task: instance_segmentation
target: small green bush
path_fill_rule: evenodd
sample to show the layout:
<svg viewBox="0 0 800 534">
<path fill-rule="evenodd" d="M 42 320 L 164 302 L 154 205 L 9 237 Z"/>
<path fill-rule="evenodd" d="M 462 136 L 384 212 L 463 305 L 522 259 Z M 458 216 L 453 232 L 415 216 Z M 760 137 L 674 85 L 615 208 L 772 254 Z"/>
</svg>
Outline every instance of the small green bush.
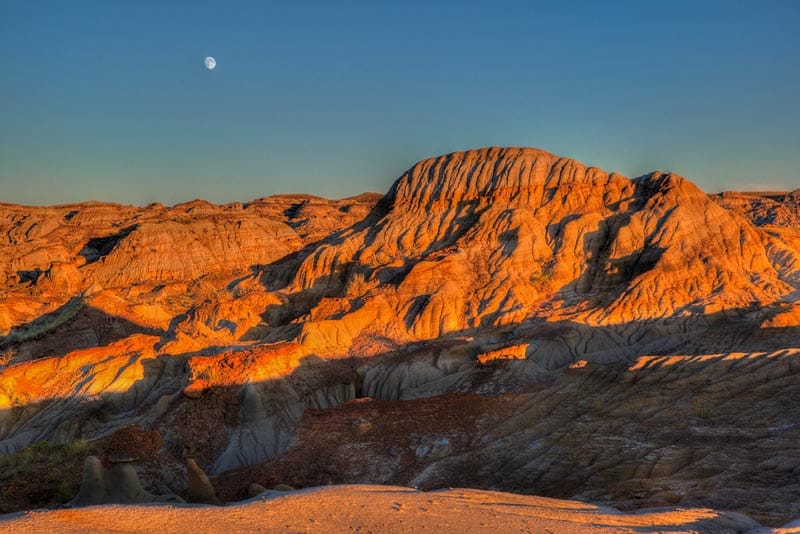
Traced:
<svg viewBox="0 0 800 534">
<path fill-rule="evenodd" d="M 62 481 L 59 485 L 55 495 L 54 496 L 55 501 L 62 504 L 71 501 L 75 497 L 76 493 L 75 489 L 71 485 L 64 481 Z"/>
<path fill-rule="evenodd" d="M 696 400 L 692 402 L 691 412 L 690 412 L 693 417 L 704 419 L 708 419 L 710 416 L 710 408 L 706 401 Z"/>
</svg>

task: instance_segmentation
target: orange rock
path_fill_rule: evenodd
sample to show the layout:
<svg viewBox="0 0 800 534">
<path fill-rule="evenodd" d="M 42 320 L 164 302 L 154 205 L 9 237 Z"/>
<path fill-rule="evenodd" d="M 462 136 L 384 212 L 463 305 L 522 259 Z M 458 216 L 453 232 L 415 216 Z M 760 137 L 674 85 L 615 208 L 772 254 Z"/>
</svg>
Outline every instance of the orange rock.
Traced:
<svg viewBox="0 0 800 534">
<path fill-rule="evenodd" d="M 0 446 L 12 451 L 36 436 L 58 437 L 105 431 L 120 421 L 158 424 L 183 396 L 197 399 L 208 389 L 224 387 L 230 395 L 224 408 L 213 404 L 222 396 L 206 395 L 197 404 L 214 405 L 220 413 L 247 412 L 250 426 L 226 429 L 203 462 L 218 470 L 279 453 L 292 440 L 292 426 L 309 406 L 328 407 L 354 396 L 359 383 L 350 374 L 371 357 L 388 354 L 378 391 L 393 398 L 470 388 L 475 374 L 488 380 L 479 392 L 525 391 L 534 382 L 582 357 L 598 364 L 635 362 L 631 375 L 674 363 L 669 349 L 679 346 L 701 353 L 731 340 L 731 331 L 716 328 L 733 318 L 742 324 L 774 328 L 771 350 L 796 344 L 797 306 L 791 304 L 800 285 L 800 192 L 762 195 L 707 195 L 688 180 L 672 173 L 655 172 L 632 179 L 536 149 L 492 147 L 443 155 L 417 162 L 395 182 L 385 197 L 371 194 L 333 201 L 307 195 L 277 196 L 221 206 L 198 200 L 171 207 L 154 204 L 143 208 L 94 202 L 44 208 L 0 205 L 0 329 L 0 352 Z M 111 422 L 85 415 L 91 405 L 101 411 L 111 404 L 118 408 Z M 53 401 L 67 411 L 62 420 L 35 415 Z M 488 366 L 476 374 L 474 354 L 481 365 L 498 359 L 528 359 L 513 366 Z M 232 408 L 244 383 L 243 407 Z M 334 367 L 345 378 L 331 380 Z"/>
<path fill-rule="evenodd" d="M 515 359 L 520 360 L 525 360 L 528 347 L 528 344 L 517 344 L 482 353 L 477 356 L 477 361 L 481 364 L 485 364 L 491 361 L 500 360 L 511 360 Z"/>
<path fill-rule="evenodd" d="M 567 367 L 572 370 L 585 368 L 588 364 L 587 360 L 581 359 L 574 362 Z"/>
<path fill-rule="evenodd" d="M 800 303 L 794 303 L 794 304 L 776 314 L 772 317 L 762 322 L 761 326 L 764 328 L 778 328 L 800 326 Z"/>
<path fill-rule="evenodd" d="M 182 390 L 183 395 L 187 397 L 187 398 L 196 399 L 200 398 L 207 389 L 208 389 L 209 385 L 208 381 L 203 379 L 196 379 L 187 386 Z"/>
</svg>

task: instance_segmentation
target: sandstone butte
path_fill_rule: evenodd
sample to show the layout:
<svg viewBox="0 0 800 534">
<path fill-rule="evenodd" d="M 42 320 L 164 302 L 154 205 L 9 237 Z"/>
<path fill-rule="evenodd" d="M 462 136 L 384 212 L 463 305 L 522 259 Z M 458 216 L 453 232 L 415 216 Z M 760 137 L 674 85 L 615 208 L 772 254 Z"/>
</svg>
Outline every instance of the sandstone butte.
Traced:
<svg viewBox="0 0 800 534">
<path fill-rule="evenodd" d="M 628 511 L 657 505 L 740 511 L 765 524 L 778 525 L 800 516 L 800 232 L 800 191 L 706 194 L 684 177 L 659 171 L 631 179 L 533 148 L 491 147 L 434 157 L 413 165 L 386 192 L 333 201 L 306 195 L 285 195 L 219 206 L 199 200 L 170 207 L 154 204 L 142 208 L 93 202 L 49 208 L 0 204 L 0 453 L 13 461 L 44 440 L 54 446 L 84 438 L 99 451 L 123 431 L 155 436 L 156 449 L 126 451 L 146 493 L 186 495 L 186 458 L 194 459 L 226 502 L 248 497 L 248 488 L 358 483 L 403 485 L 421 488 L 473 487 L 600 503 Z M 24 495 L 25 473 L 7 474 L 0 512 L 59 502 L 42 490 Z M 74 457 L 62 492 L 64 500 L 78 492 L 84 457 Z"/>
</svg>

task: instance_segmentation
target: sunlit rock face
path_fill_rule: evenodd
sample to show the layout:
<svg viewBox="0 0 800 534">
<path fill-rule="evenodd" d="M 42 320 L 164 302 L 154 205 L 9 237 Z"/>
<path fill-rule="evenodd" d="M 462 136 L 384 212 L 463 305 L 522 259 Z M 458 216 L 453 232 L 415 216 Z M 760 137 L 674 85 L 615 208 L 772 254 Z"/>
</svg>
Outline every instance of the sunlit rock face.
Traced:
<svg viewBox="0 0 800 534">
<path fill-rule="evenodd" d="M 245 204 L 237 203 L 219 206 L 202 201 L 194 201 L 169 208 L 156 204 L 142 208 L 96 203 L 40 208 L 0 204 L 0 281 L 4 297 L 0 303 L 0 333 L 7 334 L 11 330 L 56 310 L 75 297 L 92 297 L 103 291 L 120 299 L 104 312 L 149 325 L 163 325 L 196 305 L 237 277 L 246 277 L 260 268 L 363 218 L 379 196 L 371 195 L 337 201 L 300 195 L 264 198 Z"/>
<path fill-rule="evenodd" d="M 338 291 L 361 305 L 332 323 L 325 320 L 305 323 L 301 339 L 318 351 L 346 350 L 360 332 L 370 331 L 393 339 L 428 339 L 467 329 L 517 323 L 536 317 L 607 325 L 739 310 L 774 302 L 792 293 L 796 274 L 793 245 L 763 232 L 738 214 L 722 208 L 689 181 L 674 174 L 654 173 L 632 180 L 538 150 L 491 148 L 447 155 L 419 162 L 395 183 L 380 205 L 384 211 L 365 224 L 316 249 L 300 264 L 290 288 L 297 291 Z M 358 279 L 357 292 L 347 283 Z"/>
<path fill-rule="evenodd" d="M 731 392 L 773 377 L 778 381 L 772 394 L 752 399 L 760 412 L 777 419 L 790 401 L 800 335 L 797 294 L 800 289 L 800 195 L 793 193 L 707 195 L 684 177 L 658 171 L 632 179 L 536 149 L 494 147 L 444 155 L 419 162 L 402 175 L 383 197 L 373 194 L 333 201 L 300 194 L 218 206 L 200 200 L 169 207 L 155 204 L 143 208 L 97 203 L 41 208 L 0 204 L 0 452 L 11 453 L 43 439 L 62 443 L 81 436 L 98 439 L 132 423 L 163 433 L 163 454 L 180 468 L 188 455 L 211 477 L 294 455 L 336 456 L 340 468 L 374 482 L 448 484 L 475 459 L 497 454 L 539 436 L 552 409 L 526 418 L 542 396 L 558 393 L 559 426 L 597 429 L 587 434 L 598 456 L 618 457 L 614 419 L 655 392 L 634 385 L 648 379 L 671 383 L 651 357 L 700 358 L 710 354 L 742 353 L 758 372 L 723 378 L 727 363 L 668 366 Z M 456 393 L 500 400 L 472 405 L 469 396 L 449 405 L 454 415 L 422 429 L 405 429 L 422 441 L 395 443 L 386 437 L 368 470 L 360 471 L 340 457 L 350 449 L 319 451 L 298 440 L 297 430 L 308 411 L 352 406 L 367 397 L 388 402 L 435 399 Z M 554 492 L 563 497 L 585 493 L 622 502 L 629 493 L 600 492 L 589 480 L 610 480 L 622 471 L 580 463 L 596 479 L 573 479 L 568 486 L 533 484 L 546 466 L 528 459 L 507 489 Z M 695 465 L 667 435 L 627 463 Z M 728 460 L 709 461 L 724 476 L 739 473 L 743 456 L 731 449 Z M 667 385 L 655 404 L 692 406 L 692 399 Z M 344 427 L 348 436 L 368 436 L 376 424 L 359 422 L 358 409 Z M 463 400 L 476 424 L 460 428 L 458 407 Z M 799 430 L 776 421 L 784 445 Z M 592 397 L 614 389 L 617 396 L 606 404 Z M 503 482 L 485 474 L 485 485 L 504 488 Z M 681 470 L 651 469 L 669 479 Z M 745 427 L 762 423 L 747 417 L 735 423 Z M 637 371 L 635 381 L 620 371 L 631 366 Z M 393 406 L 376 404 L 374 409 L 398 413 Z M 773 439 L 754 430 L 753 440 Z M 629 430 L 647 433 L 646 422 Z M 271 476 L 290 471 L 272 466 Z M 734 412 L 717 411 L 733 422 Z M 575 466 L 566 459 L 561 473 Z"/>
<path fill-rule="evenodd" d="M 738 213 L 763 230 L 766 235 L 766 247 L 771 260 L 784 278 L 796 285 L 800 280 L 800 189 L 790 192 L 769 192 L 762 194 L 746 194 L 731 192 L 711 196 L 715 201 L 722 206 Z"/>
</svg>

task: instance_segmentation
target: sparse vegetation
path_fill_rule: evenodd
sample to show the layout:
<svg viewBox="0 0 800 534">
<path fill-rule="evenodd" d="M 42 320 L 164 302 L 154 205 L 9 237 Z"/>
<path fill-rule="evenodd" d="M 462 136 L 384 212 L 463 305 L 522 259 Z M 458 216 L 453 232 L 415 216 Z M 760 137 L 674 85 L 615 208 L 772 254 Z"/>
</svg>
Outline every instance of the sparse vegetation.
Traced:
<svg viewBox="0 0 800 534">
<path fill-rule="evenodd" d="M 530 279 L 535 288 L 539 293 L 548 294 L 552 292 L 551 284 L 554 275 L 552 275 L 555 264 L 555 260 L 550 260 L 542 264 L 541 270 L 538 274 L 534 274 Z"/>
<path fill-rule="evenodd" d="M 84 305 L 84 300 L 80 297 L 74 297 L 60 308 L 53 312 L 44 315 L 36 319 L 24 327 L 13 331 L 0 343 L 0 350 L 7 351 L 11 345 L 16 345 L 34 339 L 36 339 L 59 328 L 75 318 Z"/>
<path fill-rule="evenodd" d="M 542 290 L 542 291 L 547 289 L 552 278 L 552 274 L 550 272 L 546 272 L 542 271 L 539 275 L 532 276 L 531 279 L 532 283 L 537 287 L 535 288 Z"/>
<path fill-rule="evenodd" d="M 187 293 L 177 295 L 165 297 L 163 302 L 168 308 L 174 309 L 187 310 L 191 308 L 195 305 L 195 300 L 192 295 Z"/>
<path fill-rule="evenodd" d="M 0 367 L 2 367 L 10 364 L 16 354 L 16 351 L 12 346 L 0 351 Z"/>
<path fill-rule="evenodd" d="M 55 502 L 64 503 L 68 502 L 74 498 L 76 494 L 76 492 L 70 484 L 64 481 L 62 481 L 59 485 L 54 498 Z"/>
<path fill-rule="evenodd" d="M 0 514 L 18 510 L 66 503 L 75 496 L 80 485 L 83 461 L 87 455 L 95 453 L 96 445 L 84 439 L 79 439 L 67 444 L 53 445 L 46 441 L 38 442 L 17 453 L 0 456 Z"/>
<path fill-rule="evenodd" d="M 346 294 L 353 296 L 361 296 L 374 286 L 368 282 L 367 277 L 363 272 L 356 272 L 348 280 L 346 288 Z"/>
<path fill-rule="evenodd" d="M 212 385 L 225 383 L 226 379 L 225 372 L 224 370 L 220 368 L 218 364 L 211 364 L 200 372 L 198 376 L 199 379 L 205 380 L 208 384 Z"/>
<path fill-rule="evenodd" d="M 707 402 L 703 400 L 693 400 L 691 408 L 691 416 L 703 419 L 708 419 L 710 416 L 710 408 Z"/>
<path fill-rule="evenodd" d="M 165 438 L 165 448 L 168 454 L 177 459 L 182 459 L 185 454 L 185 442 L 182 435 L 177 432 L 170 432 Z"/>
<path fill-rule="evenodd" d="M 37 442 L 17 453 L 13 454 L 0 456 L 0 480 L 7 480 L 18 475 L 28 473 L 42 463 L 49 465 L 61 463 L 76 455 L 85 455 L 92 447 L 91 443 L 83 438 L 67 444 L 53 445 L 46 441 Z"/>
</svg>

